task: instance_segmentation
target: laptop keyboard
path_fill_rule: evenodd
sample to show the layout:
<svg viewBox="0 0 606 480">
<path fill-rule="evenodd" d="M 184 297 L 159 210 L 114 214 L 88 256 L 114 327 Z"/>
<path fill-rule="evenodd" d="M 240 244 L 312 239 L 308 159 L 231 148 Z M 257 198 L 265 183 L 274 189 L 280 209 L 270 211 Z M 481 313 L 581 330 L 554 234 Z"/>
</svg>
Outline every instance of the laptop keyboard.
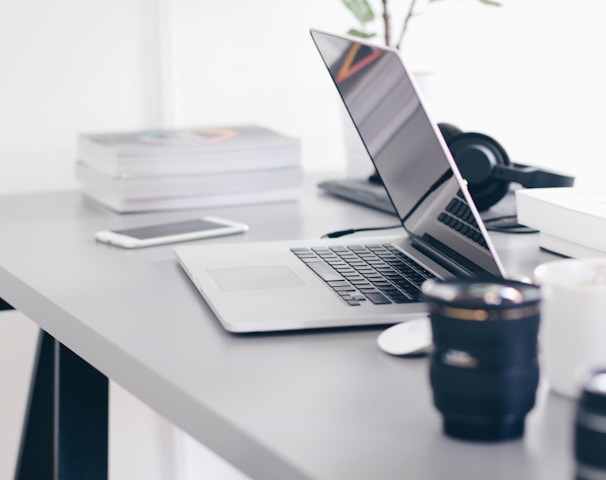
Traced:
<svg viewBox="0 0 606 480">
<path fill-rule="evenodd" d="M 391 244 L 384 245 L 358 245 L 309 248 L 294 248 L 290 250 L 313 271 L 349 305 L 358 306 L 368 302 L 375 304 L 400 304 L 420 301 L 421 295 L 420 287 L 424 281 L 435 276 Z"/>
</svg>

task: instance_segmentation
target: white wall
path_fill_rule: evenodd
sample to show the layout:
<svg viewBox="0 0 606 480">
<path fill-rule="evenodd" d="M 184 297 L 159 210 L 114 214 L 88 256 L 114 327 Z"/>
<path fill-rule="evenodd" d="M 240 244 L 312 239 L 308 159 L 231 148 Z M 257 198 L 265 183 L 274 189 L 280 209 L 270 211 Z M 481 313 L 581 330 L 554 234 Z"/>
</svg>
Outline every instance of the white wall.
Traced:
<svg viewBox="0 0 606 480">
<path fill-rule="evenodd" d="M 303 137 L 304 160 L 309 168 L 334 168 L 342 165 L 343 158 L 337 97 L 309 35 L 309 26 L 343 31 L 348 23 L 343 21 L 344 10 L 339 1 L 313 0 L 302 2 L 275 0 L 254 1 L 240 0 L 213 3 L 212 10 L 209 2 L 183 0 L 175 2 L 173 11 L 175 66 L 175 85 L 177 96 L 176 117 L 179 123 L 186 125 L 239 122 L 260 122 L 289 134 Z"/>
<path fill-rule="evenodd" d="M 75 0 L 44 2 L 34 0 L 2 1 L 0 5 L 0 57 L 3 66 L 0 81 L 0 132 L 0 192 L 54 188 L 72 185 L 72 173 L 75 156 L 75 132 L 91 129 L 119 129 L 145 125 L 148 110 L 145 53 L 145 1 L 126 1 L 82 2 Z"/>
<path fill-rule="evenodd" d="M 355 23 L 338 0 L 308 0 L 304 2 L 277 0 L 111 0 L 99 1 L 57 0 L 52 2 L 0 0 L 0 56 L 4 65 L 0 88 L 0 192 L 48 189 L 75 186 L 72 170 L 76 154 L 75 137 L 81 131 L 249 122 L 259 122 L 303 138 L 305 166 L 310 169 L 336 168 L 344 165 L 339 103 L 307 32 L 311 26 L 342 32 Z M 606 29 L 602 28 L 606 4 L 592 0 L 507 0 L 503 8 L 486 7 L 473 0 L 451 0 L 432 3 L 425 13 L 414 19 L 402 53 L 413 68 L 432 68 L 438 73 L 432 100 L 436 120 L 457 122 L 464 128 L 490 133 L 504 143 L 515 160 L 572 171 L 586 184 L 600 184 L 594 170 L 602 168 L 602 115 L 606 102 L 603 85 L 606 75 L 599 53 L 606 40 Z M 400 23 L 401 13 L 393 9 L 394 24 Z M 171 28 L 162 38 L 162 26 Z"/>
<path fill-rule="evenodd" d="M 435 48 L 439 57 L 440 101 L 436 108 L 437 118 L 457 122 L 466 129 L 477 130 L 493 135 L 503 143 L 515 161 L 564 170 L 578 175 L 578 185 L 603 188 L 606 159 L 604 153 L 604 112 L 606 108 L 606 70 L 602 56 L 602 45 L 606 44 L 606 30 L 603 23 L 606 16 L 606 3 L 589 0 L 509 0 L 503 9 L 491 9 L 484 22 L 467 21 L 459 25 L 450 20 L 456 2 L 443 2 L 442 45 Z M 435 28 L 439 22 L 429 25 L 430 15 L 437 14 L 436 9 L 421 20 L 427 23 L 427 30 Z"/>
<path fill-rule="evenodd" d="M 74 187 L 73 166 L 76 155 L 76 137 L 79 132 L 144 128 L 166 125 L 209 125 L 221 123 L 261 122 L 302 138 L 314 148 L 322 151 L 322 161 L 313 154 L 306 155 L 311 167 L 338 165 L 341 145 L 333 138 L 339 125 L 334 112 L 336 99 L 312 46 L 307 30 L 312 24 L 328 28 L 340 25 L 342 10 L 339 2 L 310 2 L 177 0 L 113 0 L 81 2 L 77 0 L 57 0 L 52 2 L 0 0 L 0 56 L 4 66 L 0 84 L 0 193 Z M 169 27 L 173 35 L 166 35 L 165 27 Z M 328 115 L 324 110 L 329 103 Z"/>
</svg>

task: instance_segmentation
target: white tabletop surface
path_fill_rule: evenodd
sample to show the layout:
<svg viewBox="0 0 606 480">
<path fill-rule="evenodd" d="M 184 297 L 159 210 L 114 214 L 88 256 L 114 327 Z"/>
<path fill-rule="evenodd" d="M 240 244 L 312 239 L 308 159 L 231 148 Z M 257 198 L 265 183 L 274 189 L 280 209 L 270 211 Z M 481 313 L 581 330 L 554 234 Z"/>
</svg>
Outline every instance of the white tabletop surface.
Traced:
<svg viewBox="0 0 606 480">
<path fill-rule="evenodd" d="M 378 350 L 376 340 L 381 328 L 247 335 L 226 334 L 176 262 L 172 245 L 128 251 L 94 242 L 94 231 L 192 218 L 200 214 L 210 214 L 248 223 L 251 231 L 246 235 L 205 241 L 224 242 L 316 238 L 329 231 L 353 227 L 381 226 L 394 223 L 394 217 L 319 194 L 315 188 L 315 179 L 307 184 L 301 202 L 158 213 L 118 215 L 85 198 L 79 191 L 0 196 L 0 291 L 2 297 L 77 354 L 252 478 L 261 480 L 426 479 L 569 479 L 573 471 L 572 440 L 574 402 L 552 394 L 544 383 L 540 386 L 536 408 L 528 415 L 525 435 L 521 440 L 495 444 L 467 443 L 443 436 L 440 415 L 432 405 L 427 358 L 407 359 L 392 357 Z M 535 264 L 549 258 L 539 252 L 536 235 L 493 235 L 511 275 L 529 274 Z"/>
</svg>

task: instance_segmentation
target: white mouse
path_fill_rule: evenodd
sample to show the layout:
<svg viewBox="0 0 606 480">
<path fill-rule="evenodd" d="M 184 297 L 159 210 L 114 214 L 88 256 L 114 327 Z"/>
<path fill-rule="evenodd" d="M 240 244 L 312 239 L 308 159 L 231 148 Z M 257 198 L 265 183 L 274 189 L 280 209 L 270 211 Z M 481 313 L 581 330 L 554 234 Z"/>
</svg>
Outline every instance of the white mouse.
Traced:
<svg viewBox="0 0 606 480">
<path fill-rule="evenodd" d="M 426 353 L 430 348 L 432 344 L 432 334 L 430 321 L 428 317 L 420 317 L 394 325 L 388 328 L 379 335 L 377 342 L 380 348 L 385 352 L 392 355 L 412 355 Z"/>
</svg>

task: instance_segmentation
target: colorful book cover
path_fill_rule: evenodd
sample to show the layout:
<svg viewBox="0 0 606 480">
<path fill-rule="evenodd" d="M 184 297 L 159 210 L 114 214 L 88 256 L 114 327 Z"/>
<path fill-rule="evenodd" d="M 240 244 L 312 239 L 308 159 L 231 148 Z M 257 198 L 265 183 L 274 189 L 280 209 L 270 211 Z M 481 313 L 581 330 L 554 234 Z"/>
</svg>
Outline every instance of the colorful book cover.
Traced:
<svg viewBox="0 0 606 480">
<path fill-rule="evenodd" d="M 296 138 L 283 135 L 265 127 L 249 125 L 247 126 L 202 128 L 162 129 L 128 132 L 89 134 L 82 134 L 79 138 L 79 152 L 81 158 L 101 154 L 119 156 L 149 156 L 181 153 L 186 154 L 195 154 L 206 151 L 238 151 L 244 149 L 270 149 L 276 146 L 290 145 L 294 148 L 299 148 L 300 140 Z"/>
</svg>

